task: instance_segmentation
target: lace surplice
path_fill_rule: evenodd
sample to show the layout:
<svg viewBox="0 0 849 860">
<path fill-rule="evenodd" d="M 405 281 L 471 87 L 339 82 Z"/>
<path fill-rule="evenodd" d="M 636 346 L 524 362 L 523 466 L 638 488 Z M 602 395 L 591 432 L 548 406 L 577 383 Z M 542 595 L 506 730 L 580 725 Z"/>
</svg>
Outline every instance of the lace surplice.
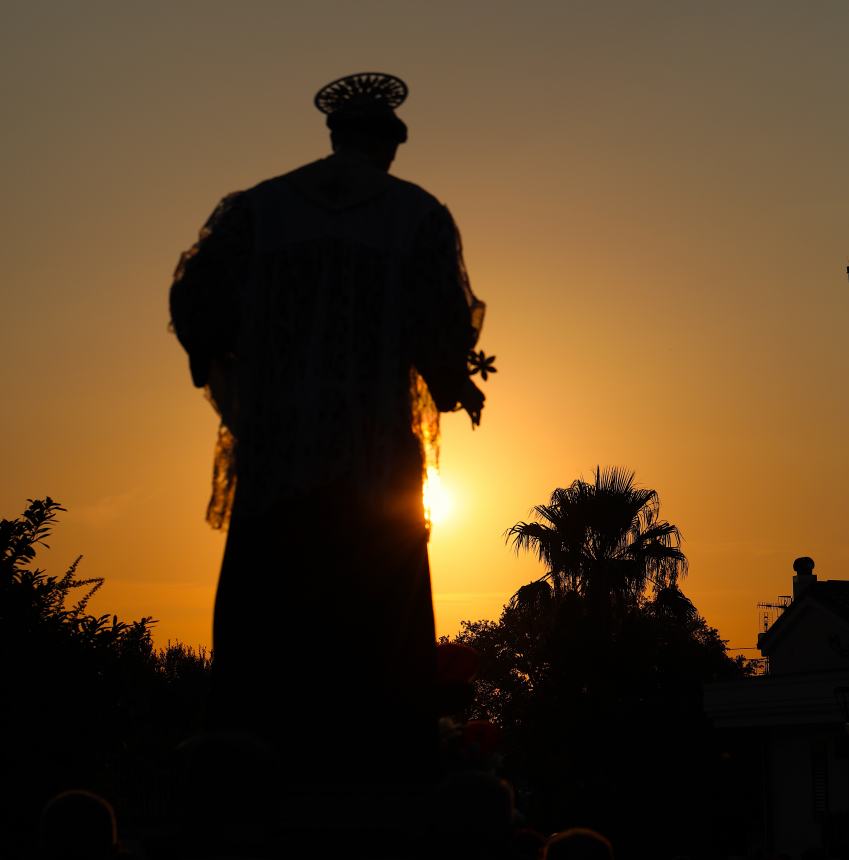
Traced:
<svg viewBox="0 0 849 860">
<path fill-rule="evenodd" d="M 456 408 L 468 376 L 466 357 L 480 330 L 484 309 L 471 292 L 463 263 L 459 234 L 448 210 L 413 185 L 350 167 L 337 168 L 331 158 L 293 174 L 223 199 L 203 228 L 198 243 L 180 259 L 170 296 L 173 327 L 189 355 L 194 384 L 204 387 L 221 417 L 208 519 L 217 528 L 227 524 L 238 475 L 240 512 L 260 513 L 280 499 L 310 492 L 345 476 L 368 498 L 380 495 L 391 482 L 394 469 L 410 468 L 409 442 L 418 446 L 414 467 L 420 475 L 438 456 L 438 413 Z M 336 207 L 327 190 L 334 182 L 365 190 L 352 206 Z M 319 190 L 310 200 L 300 191 Z"/>
</svg>

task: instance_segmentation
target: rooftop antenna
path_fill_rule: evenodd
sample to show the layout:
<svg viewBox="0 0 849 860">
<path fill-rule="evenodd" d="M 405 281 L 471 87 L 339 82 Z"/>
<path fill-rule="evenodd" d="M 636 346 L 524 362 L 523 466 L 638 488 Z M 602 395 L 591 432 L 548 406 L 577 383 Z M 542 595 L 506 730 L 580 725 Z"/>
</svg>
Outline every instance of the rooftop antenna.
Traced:
<svg viewBox="0 0 849 860">
<path fill-rule="evenodd" d="M 776 622 L 778 618 L 789 605 L 792 601 L 792 595 L 779 595 L 774 603 L 766 602 L 758 602 L 757 607 L 761 614 L 762 630 L 759 632 L 765 632 Z"/>
</svg>

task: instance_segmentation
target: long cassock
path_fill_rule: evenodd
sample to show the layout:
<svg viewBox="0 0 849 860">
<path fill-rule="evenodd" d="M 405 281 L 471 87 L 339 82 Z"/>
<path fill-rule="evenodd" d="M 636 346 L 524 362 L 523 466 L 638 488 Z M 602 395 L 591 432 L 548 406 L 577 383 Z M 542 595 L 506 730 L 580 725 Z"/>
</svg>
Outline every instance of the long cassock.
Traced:
<svg viewBox="0 0 849 860">
<path fill-rule="evenodd" d="M 438 439 L 438 412 L 456 409 L 468 378 L 467 355 L 477 338 L 484 311 L 468 286 L 457 229 L 448 210 L 420 187 L 396 178 L 355 157 L 334 155 L 225 198 L 207 222 L 196 245 L 182 256 L 171 291 L 171 315 L 176 334 L 189 355 L 194 385 L 205 387 L 221 418 L 209 520 L 229 529 L 215 605 L 213 637 L 214 669 L 210 725 L 251 730 L 279 744 L 292 779 L 308 783 L 346 780 L 415 781 L 426 776 L 435 761 L 436 727 L 433 705 L 434 631 L 422 489 L 424 465 Z"/>
</svg>

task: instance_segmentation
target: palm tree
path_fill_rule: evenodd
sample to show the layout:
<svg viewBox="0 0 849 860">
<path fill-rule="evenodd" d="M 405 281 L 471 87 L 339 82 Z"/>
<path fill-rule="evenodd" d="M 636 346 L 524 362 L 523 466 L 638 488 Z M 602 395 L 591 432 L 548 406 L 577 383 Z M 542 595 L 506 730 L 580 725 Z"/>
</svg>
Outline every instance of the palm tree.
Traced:
<svg viewBox="0 0 849 860">
<path fill-rule="evenodd" d="M 635 487 L 633 472 L 614 467 L 602 470 L 597 466 L 593 481 L 575 480 L 569 487 L 554 489 L 549 504 L 534 506 L 536 521 L 517 523 L 505 532 L 505 539 L 511 541 L 515 550 L 533 552 L 549 570 L 538 582 L 549 582 L 556 600 L 572 593 L 588 598 L 589 604 L 606 613 L 640 605 L 650 587 L 654 592 L 676 588 L 678 578 L 686 574 L 687 560 L 680 548 L 681 536 L 677 527 L 659 519 L 659 499 L 657 491 Z"/>
</svg>

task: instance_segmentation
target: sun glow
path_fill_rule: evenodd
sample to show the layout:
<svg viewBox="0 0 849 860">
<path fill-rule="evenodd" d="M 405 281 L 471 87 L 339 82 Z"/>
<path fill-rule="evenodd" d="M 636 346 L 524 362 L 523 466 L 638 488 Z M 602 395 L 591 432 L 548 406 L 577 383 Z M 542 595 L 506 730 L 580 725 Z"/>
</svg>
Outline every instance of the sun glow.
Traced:
<svg viewBox="0 0 849 860">
<path fill-rule="evenodd" d="M 432 466 L 428 466 L 423 489 L 423 499 L 426 518 L 433 524 L 443 523 L 453 511 L 453 500 L 442 483 L 441 477 L 437 468 Z"/>
</svg>

